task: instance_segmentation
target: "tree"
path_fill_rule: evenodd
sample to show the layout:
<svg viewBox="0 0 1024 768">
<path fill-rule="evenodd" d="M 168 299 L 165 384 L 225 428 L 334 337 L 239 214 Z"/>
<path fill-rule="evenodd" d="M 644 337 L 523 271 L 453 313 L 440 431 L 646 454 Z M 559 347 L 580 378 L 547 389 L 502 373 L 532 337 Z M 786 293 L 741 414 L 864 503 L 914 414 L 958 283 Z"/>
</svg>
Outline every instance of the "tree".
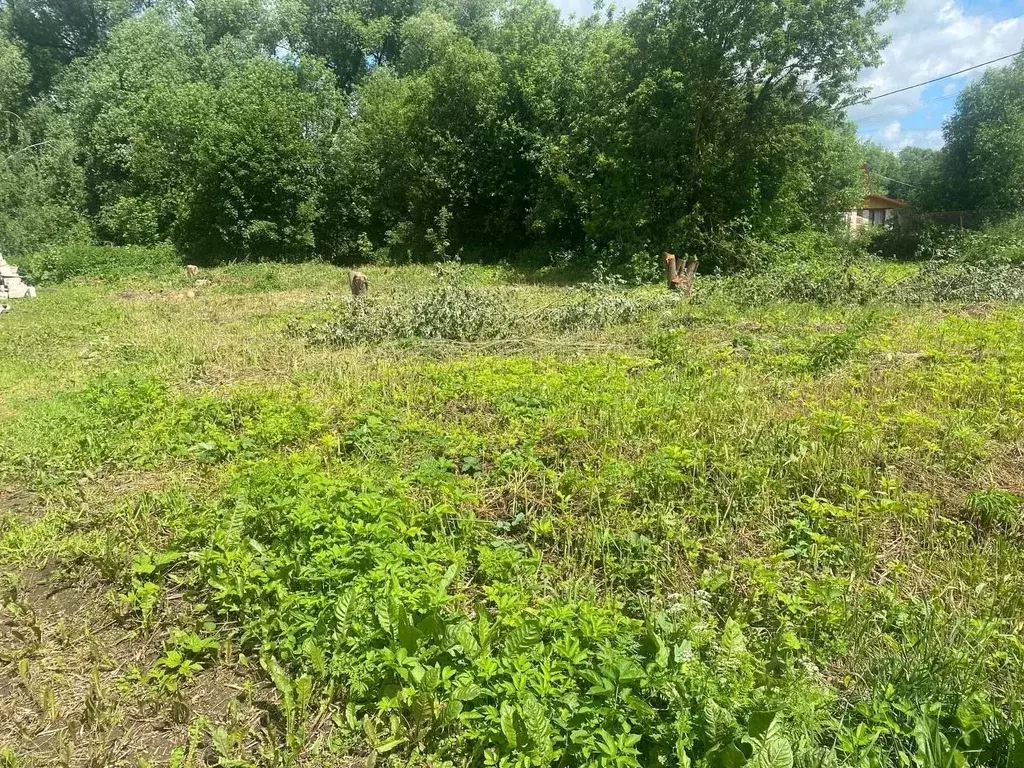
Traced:
<svg viewBox="0 0 1024 768">
<path fill-rule="evenodd" d="M 66 242 L 89 238 L 90 234 L 81 214 L 84 197 L 84 186 L 81 170 L 74 161 L 77 148 L 64 123 L 47 107 L 26 108 L 31 68 L 19 45 L 0 35 L 0 253 L 16 257 L 50 242 Z"/>
<path fill-rule="evenodd" d="M 727 267 L 731 241 L 834 225 L 863 185 L 856 143 L 843 117 L 860 67 L 874 62 L 884 41 L 877 30 L 897 0 L 820 0 L 810 3 L 763 0 L 643 0 L 635 10 L 565 22 L 548 0 L 148 0 L 143 11 L 130 0 L 1 0 L 0 27 L 11 31 L 1 49 L 0 97 L 12 103 L 19 150 L 28 141 L 20 123 L 30 105 L 48 105 L 43 146 L 55 145 L 81 181 L 72 199 L 99 239 L 117 244 L 171 241 L 190 258 L 306 256 L 421 258 L 461 252 L 497 258 L 536 245 L 625 259 L 642 252 L 701 252 L 705 265 Z"/>
<path fill-rule="evenodd" d="M 1018 58 L 1012 65 L 986 72 L 979 80 L 965 88 L 958 99 L 956 109 L 944 128 L 946 144 L 943 166 L 943 177 L 948 190 L 950 207 L 961 210 L 978 211 L 995 215 L 1006 215 L 1024 210 L 1024 59 Z"/>
<path fill-rule="evenodd" d="M 401 48 L 400 30 L 403 22 L 421 9 L 421 0 L 302 0 L 292 21 L 292 29 L 289 36 L 293 50 L 309 52 L 324 59 L 336 74 L 340 85 L 347 89 L 355 85 L 371 67 L 394 63 Z"/>
<path fill-rule="evenodd" d="M 133 0 L 0 0 L 9 34 L 23 44 L 32 74 L 31 94 L 38 95 L 49 89 L 61 68 L 91 52 L 106 39 L 110 31 L 117 22 L 132 15 L 137 10 Z"/>
<path fill-rule="evenodd" d="M 347 201 L 334 219 L 343 223 L 343 236 L 335 239 L 340 249 L 352 254 L 360 237 L 363 249 L 387 249 L 394 257 L 446 252 L 449 244 L 461 245 L 493 235 L 490 218 L 513 202 L 500 188 L 504 174 L 491 172 L 509 153 L 509 147 L 501 147 L 499 110 L 500 74 L 495 55 L 474 46 L 451 22 L 430 13 L 409 19 L 403 31 L 410 41 L 410 56 L 398 72 L 388 67 L 377 68 L 353 94 L 350 116 L 342 130 L 331 158 L 335 187 Z"/>
<path fill-rule="evenodd" d="M 898 155 L 883 147 L 873 142 L 864 142 L 860 148 L 861 159 L 865 166 L 867 191 L 884 195 L 890 197 L 901 197 L 897 188 L 902 171 L 902 164 Z"/>
<path fill-rule="evenodd" d="M 596 34 L 583 74 L 584 112 L 573 123 L 572 144 L 588 231 L 595 239 L 638 250 L 694 250 L 734 233 L 763 233 L 784 220 L 794 225 L 806 218 L 799 209 L 781 217 L 777 204 L 790 172 L 801 173 L 808 156 L 804 142 L 791 140 L 800 125 L 819 124 L 831 132 L 841 129 L 841 109 L 857 92 L 855 80 L 860 68 L 875 62 L 884 42 L 876 27 L 896 6 L 886 2 L 867 5 L 859 0 L 831 0 L 810 4 L 748 0 L 723 3 L 706 0 L 645 0 L 626 17 L 623 27 Z"/>
<path fill-rule="evenodd" d="M 330 122 L 325 123 L 315 95 L 301 88 L 300 73 L 285 63 L 255 59 L 241 64 L 213 94 L 209 121 L 199 127 L 198 138 L 187 161 L 195 182 L 173 228 L 174 240 L 180 249 L 200 259 L 241 257 L 250 258 L 296 258 L 314 254 L 314 228 L 321 215 L 321 145 L 329 139 Z"/>
<path fill-rule="evenodd" d="M 85 185 L 81 167 L 76 162 L 77 147 L 65 122 L 48 107 L 37 107 L 27 111 L 14 121 L 7 142 L 0 141 L 0 253 L 15 258 L 49 244 L 87 241 L 93 235 L 84 217 Z"/>
<path fill-rule="evenodd" d="M 166 188 L 162 181 L 146 183 L 138 173 L 137 146 L 143 134 L 143 121 L 150 113 L 149 102 L 167 89 L 195 82 L 201 75 L 205 59 L 202 32 L 191 16 L 177 16 L 173 25 L 167 9 L 155 8 L 119 24 L 102 50 L 69 68 L 55 87 L 55 99 L 67 117 L 81 151 L 81 162 L 88 192 L 87 208 L 101 238 L 114 243 L 152 243 L 169 237 L 170 218 L 161 215 Z"/>
<path fill-rule="evenodd" d="M 333 77 L 313 56 L 294 62 L 265 58 L 257 40 L 227 35 L 210 47 L 209 31 L 195 15 L 156 7 L 117 26 L 103 50 L 67 72 L 57 91 L 82 148 L 82 163 L 89 192 L 89 211 L 101 237 L 114 243 L 147 244 L 170 240 L 191 259 L 293 257 L 314 252 L 314 227 L 320 216 L 322 160 L 340 110 Z"/>
<path fill-rule="evenodd" d="M 909 146 L 904 148 L 898 153 L 894 153 L 874 143 L 867 142 L 860 145 L 860 157 L 867 166 L 867 179 L 870 191 L 908 202 L 913 208 L 924 211 L 941 209 L 944 205 L 945 194 L 944 185 L 939 178 L 942 154 L 938 150 Z"/>
<path fill-rule="evenodd" d="M 28 61 L 17 44 L 0 35 L 0 112 L 0 125 L 5 125 L 8 120 L 18 117 L 16 113 L 21 108 L 24 96 L 31 78 L 31 71 Z"/>
<path fill-rule="evenodd" d="M 901 150 L 898 156 L 899 162 L 898 179 L 903 182 L 901 194 L 895 195 L 908 201 L 913 208 L 922 211 L 930 211 L 941 210 L 945 205 L 945 189 L 940 177 L 943 154 L 939 150 L 908 146 Z"/>
</svg>

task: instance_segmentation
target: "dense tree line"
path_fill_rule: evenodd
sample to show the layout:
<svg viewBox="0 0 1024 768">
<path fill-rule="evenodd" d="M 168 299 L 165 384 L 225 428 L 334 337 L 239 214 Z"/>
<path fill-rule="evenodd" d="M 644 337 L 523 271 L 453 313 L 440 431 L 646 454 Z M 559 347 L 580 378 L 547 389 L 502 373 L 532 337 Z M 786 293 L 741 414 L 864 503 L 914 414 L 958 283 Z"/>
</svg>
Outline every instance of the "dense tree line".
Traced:
<svg viewBox="0 0 1024 768">
<path fill-rule="evenodd" d="M 832 226 L 861 193 L 862 152 L 845 117 L 860 69 L 876 62 L 885 41 L 877 28 L 895 10 L 896 0 L 820 0 L 814 3 L 761 0 L 643 0 L 630 12 L 566 20 L 544 0 L 0 0 L 0 248 L 16 253 L 64 240 L 92 239 L 121 245 L 169 241 L 191 258 L 297 258 L 315 254 L 335 259 L 412 258 L 457 252 L 502 255 L 529 248 L 607 253 L 619 259 L 665 248 L 714 254 L 732 239 Z M 980 135 L 996 154 L 1012 137 L 986 133 L 983 117 L 951 135 L 949 157 Z"/>
<path fill-rule="evenodd" d="M 944 125 L 945 146 L 940 150 L 908 147 L 895 154 L 873 144 L 862 147 L 862 157 L 871 170 L 871 191 L 906 200 L 917 209 L 924 211 L 963 211 L 996 220 L 1024 212 L 1024 57 L 1020 57 L 1008 66 L 989 70 L 977 81 L 966 87 L 958 98 L 956 109 Z"/>
</svg>

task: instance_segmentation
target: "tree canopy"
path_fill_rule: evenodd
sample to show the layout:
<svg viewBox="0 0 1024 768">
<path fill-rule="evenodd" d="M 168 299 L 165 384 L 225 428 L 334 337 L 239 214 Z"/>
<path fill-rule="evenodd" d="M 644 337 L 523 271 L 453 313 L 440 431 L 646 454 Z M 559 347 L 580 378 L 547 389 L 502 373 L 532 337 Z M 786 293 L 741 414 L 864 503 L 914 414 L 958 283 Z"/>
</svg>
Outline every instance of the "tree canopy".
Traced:
<svg viewBox="0 0 1024 768">
<path fill-rule="evenodd" d="M 978 81 L 965 88 L 958 99 L 956 111 L 945 127 L 945 148 L 943 183 L 947 186 L 949 205 L 954 209 L 1006 214 L 1024 210 L 1024 58 L 1019 57 L 1009 66 L 987 71 Z"/>
<path fill-rule="evenodd" d="M 944 125 L 945 146 L 941 150 L 907 147 L 896 154 L 872 143 L 862 144 L 860 152 L 862 159 L 868 165 L 871 191 L 906 200 L 915 208 L 925 211 L 960 211 L 975 214 L 973 221 L 1007 218 L 1024 211 L 1024 58 L 1018 58 L 1010 65 L 990 70 L 964 89 L 958 98 L 955 109 Z"/>
<path fill-rule="evenodd" d="M 565 20 L 547 0 L 158 0 L 140 5 L 126 0 L 0 0 L 0 96 L 4 111 L 4 151 L 20 158 L 0 171 L 6 212 L 0 217 L 0 248 L 37 247 L 39 239 L 16 236 L 17 222 L 39 217 L 60 223 L 58 230 L 117 244 L 172 242 L 191 258 L 415 258 L 459 252 L 502 256 L 528 247 L 606 253 L 613 259 L 660 249 L 709 252 L 724 267 L 727 240 L 833 226 L 863 190 L 857 142 L 843 110 L 859 94 L 855 82 L 861 68 L 876 63 L 885 41 L 878 27 L 897 7 L 896 0 L 819 0 L 813 3 L 766 0 L 644 0 L 632 11 Z"/>
</svg>

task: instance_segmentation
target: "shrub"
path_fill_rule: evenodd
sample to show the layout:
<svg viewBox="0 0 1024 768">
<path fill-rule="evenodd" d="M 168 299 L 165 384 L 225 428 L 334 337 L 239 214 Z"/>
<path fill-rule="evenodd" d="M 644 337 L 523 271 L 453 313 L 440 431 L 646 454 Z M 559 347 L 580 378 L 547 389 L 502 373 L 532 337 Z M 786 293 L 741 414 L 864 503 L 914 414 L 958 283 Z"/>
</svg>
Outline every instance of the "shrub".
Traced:
<svg viewBox="0 0 1024 768">
<path fill-rule="evenodd" d="M 336 318 L 313 327 L 307 335 L 311 342 L 345 347 L 378 343 L 391 339 L 413 337 L 459 341 L 478 341 L 508 335 L 514 323 L 514 315 L 507 301 L 498 292 L 467 286 L 461 268 L 451 265 L 437 267 L 436 275 L 440 282 L 427 293 L 409 303 L 382 303 L 370 297 L 347 303 Z"/>
<path fill-rule="evenodd" d="M 462 274 L 457 266 L 442 265 L 437 268 L 436 275 L 441 284 L 413 303 L 411 310 L 411 328 L 413 335 L 424 338 L 444 339 L 460 341 L 475 341 L 507 335 L 513 316 L 506 300 L 498 291 L 473 288 L 465 284 Z"/>
<path fill-rule="evenodd" d="M 979 264 L 1004 265 L 1010 264 L 1024 265 L 1024 215 L 1019 215 L 1007 221 L 986 227 L 981 230 L 969 233 L 963 238 L 962 249 L 962 257 L 965 262 Z"/>
<path fill-rule="evenodd" d="M 963 230 L 958 226 L 933 221 L 913 215 L 907 215 L 898 218 L 891 224 L 885 227 L 874 227 L 865 232 L 860 239 L 864 247 L 873 254 L 883 258 L 904 261 L 941 260 L 957 259 L 961 253 Z"/>
<path fill-rule="evenodd" d="M 351 347 L 366 344 L 376 344 L 387 340 L 399 338 L 410 335 L 409 318 L 407 309 L 399 306 L 380 303 L 373 299 L 367 298 L 353 301 L 344 307 L 337 318 L 327 322 L 313 326 L 307 336 L 312 343 L 346 347 Z"/>
<path fill-rule="evenodd" d="M 893 286 L 888 296 L 893 300 L 906 303 L 917 304 L 931 301 L 942 302 L 1024 301 L 1024 268 L 1011 265 L 986 265 L 955 263 L 933 262 L 923 266 L 917 273 Z"/>
<path fill-rule="evenodd" d="M 783 263 L 762 271 L 749 271 L 714 282 L 707 288 L 698 290 L 697 299 L 720 293 L 742 305 L 754 306 L 775 301 L 788 301 L 809 302 L 825 305 L 841 302 L 866 303 L 879 297 L 884 293 L 885 285 L 881 272 L 870 263 L 853 264 L 847 261 L 823 259 Z"/>
<path fill-rule="evenodd" d="M 804 230 L 799 232 L 787 234 L 765 240 L 749 239 L 743 243 L 743 248 L 749 255 L 742 260 L 744 268 L 748 271 L 755 271 L 781 265 L 808 264 L 819 262 L 839 263 L 863 256 L 863 249 L 855 242 L 847 238 L 838 237 L 814 230 Z"/>
<path fill-rule="evenodd" d="M 544 325 L 558 331 L 573 331 L 602 329 L 611 326 L 638 322 L 643 314 L 662 302 L 660 298 L 652 301 L 620 292 L 596 289 L 581 292 L 580 297 L 567 304 L 551 308 L 540 322 Z M 670 295 L 664 298 L 671 299 L 678 297 Z"/>
<path fill-rule="evenodd" d="M 989 224 L 977 230 L 965 230 L 960 226 L 936 222 L 913 216 L 900 217 L 891 227 L 871 229 L 860 238 L 863 246 L 880 257 L 899 260 L 962 261 L 977 264 L 1003 265 L 1024 263 L 1024 216 L 1018 216 L 999 223 Z"/>
<path fill-rule="evenodd" d="M 115 278 L 133 275 L 167 274 L 180 265 L 180 259 L 172 247 L 165 245 L 151 247 L 141 246 L 129 246 L 121 247 L 74 244 L 62 246 L 52 246 L 32 254 L 22 261 L 21 266 L 29 280 L 41 283 L 56 283 L 76 277 Z"/>
</svg>

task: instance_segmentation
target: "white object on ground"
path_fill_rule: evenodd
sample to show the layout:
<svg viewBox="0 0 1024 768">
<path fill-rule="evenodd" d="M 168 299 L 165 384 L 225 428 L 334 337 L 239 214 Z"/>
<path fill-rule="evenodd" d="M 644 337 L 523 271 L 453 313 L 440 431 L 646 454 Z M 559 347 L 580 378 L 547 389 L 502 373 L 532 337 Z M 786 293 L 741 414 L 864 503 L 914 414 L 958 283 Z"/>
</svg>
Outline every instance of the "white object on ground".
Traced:
<svg viewBox="0 0 1024 768">
<path fill-rule="evenodd" d="M 18 299 L 23 298 L 33 298 L 37 295 L 35 287 L 28 284 L 21 277 L 16 266 L 7 264 L 5 260 L 0 255 L 0 298 Z"/>
</svg>

